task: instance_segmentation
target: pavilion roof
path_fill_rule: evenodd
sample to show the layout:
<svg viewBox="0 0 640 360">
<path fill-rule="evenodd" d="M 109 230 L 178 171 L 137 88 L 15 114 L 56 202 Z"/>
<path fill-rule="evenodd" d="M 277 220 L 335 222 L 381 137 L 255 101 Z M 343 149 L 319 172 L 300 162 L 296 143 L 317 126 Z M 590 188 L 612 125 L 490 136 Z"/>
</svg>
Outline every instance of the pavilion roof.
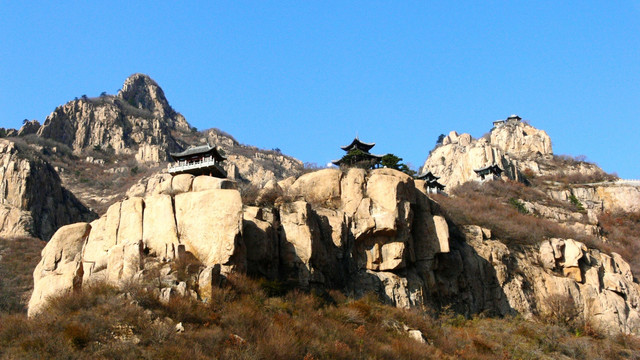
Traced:
<svg viewBox="0 0 640 360">
<path fill-rule="evenodd" d="M 227 159 L 223 156 L 218 151 L 216 146 L 211 146 L 208 144 L 205 145 L 197 146 L 193 146 L 181 152 L 175 153 L 170 153 L 170 156 L 176 161 L 182 158 L 185 158 L 191 156 L 203 155 L 202 156 L 208 155 L 212 155 L 217 161 L 222 161 Z"/>
<path fill-rule="evenodd" d="M 430 171 L 427 172 L 421 175 L 416 176 L 417 179 L 425 180 L 429 181 L 433 179 L 437 180 L 441 177 L 436 176 Z"/>
<path fill-rule="evenodd" d="M 350 144 L 345 146 L 341 146 L 342 149 L 346 151 L 350 151 L 351 149 L 355 147 L 366 152 L 368 152 L 371 148 L 375 146 L 375 143 L 367 143 L 360 141 L 358 137 L 356 137 Z"/>
<path fill-rule="evenodd" d="M 494 164 L 488 166 L 478 169 L 474 169 L 474 173 L 475 171 L 477 174 L 493 172 L 497 174 L 499 174 L 503 171 L 498 165 Z"/>
</svg>

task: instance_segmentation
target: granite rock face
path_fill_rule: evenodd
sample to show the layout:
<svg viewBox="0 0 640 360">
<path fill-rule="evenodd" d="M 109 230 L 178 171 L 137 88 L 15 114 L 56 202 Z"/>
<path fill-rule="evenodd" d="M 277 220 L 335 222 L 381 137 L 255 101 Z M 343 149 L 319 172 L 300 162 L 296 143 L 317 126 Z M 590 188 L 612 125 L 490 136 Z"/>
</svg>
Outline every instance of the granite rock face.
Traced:
<svg viewBox="0 0 640 360">
<path fill-rule="evenodd" d="M 104 149 L 112 149 L 117 154 L 135 154 L 140 162 L 166 161 L 168 152 L 180 149 L 170 131 L 188 131 L 190 128 L 184 117 L 171 108 L 161 88 L 148 76 L 141 74 L 134 74 L 125 80 L 123 87 L 116 96 L 102 96 L 98 98 L 84 98 L 72 101 L 55 109 L 45 120 L 37 133 L 40 137 L 52 139 L 71 147 L 75 153 L 81 153 L 85 150 L 97 147 Z"/>
<path fill-rule="evenodd" d="M 82 260 L 82 251 L 91 227 L 88 223 L 78 223 L 61 227 L 43 250 L 41 260 L 34 271 L 34 289 L 29 304 L 29 316 L 33 316 L 42 311 L 48 297 L 80 289 L 82 284 L 83 271 Z"/>
<path fill-rule="evenodd" d="M 399 307 L 446 306 L 467 316 L 480 313 L 503 315 L 520 314 L 528 319 L 550 311 L 551 299 L 561 299 L 573 303 L 585 318 L 604 332 L 636 333 L 640 329 L 640 285 L 633 278 L 630 267 L 618 254 L 606 254 L 589 248 L 575 239 L 541 239 L 540 244 L 510 248 L 492 235 L 491 230 L 474 225 L 453 225 L 439 204 L 426 195 L 425 187 L 404 173 L 388 169 L 342 171 L 327 168 L 283 184 L 281 197 L 271 207 L 242 205 L 239 190 L 217 188 L 218 185 L 193 185 L 197 182 L 188 176 L 147 183 L 158 192 L 143 197 L 132 197 L 109 208 L 106 215 L 92 223 L 90 232 L 71 236 L 63 229 L 56 233 L 55 240 L 68 237 L 73 246 L 68 257 L 74 286 L 65 281 L 66 290 L 100 279 L 118 285 L 144 280 L 145 274 L 156 273 L 162 288 L 158 290 L 161 297 L 194 296 L 207 302 L 214 287 L 219 286 L 231 272 L 246 272 L 303 289 L 326 288 L 340 289 L 357 297 L 375 291 L 385 301 Z M 176 280 L 173 264 L 188 264 L 184 270 L 191 280 Z M 56 289 L 55 277 L 35 276 L 37 289 L 46 289 L 50 280 Z M 59 249 L 59 240 L 46 246 L 43 256 Z M 197 184 L 219 184 L 219 181 L 201 178 Z"/>
<path fill-rule="evenodd" d="M 25 145 L 20 145 L 8 140 L 0 139 L 0 236 L 12 236 L 31 235 L 48 240 L 60 226 L 79 221 L 87 221 L 95 218 L 95 214 L 85 207 L 73 194 L 63 187 L 56 171 L 33 150 Z"/>
<path fill-rule="evenodd" d="M 504 124 L 496 127 L 490 132 L 490 138 L 489 142 L 507 154 L 519 159 L 530 157 L 533 155 L 549 155 L 553 153 L 552 148 L 551 139 L 544 130 L 537 129 L 527 123 L 520 121 L 509 121 Z"/>
<path fill-rule="evenodd" d="M 297 175 L 303 166 L 302 162 L 277 151 L 267 151 L 239 144 L 233 137 L 215 128 L 199 133 L 192 129 L 183 116 L 172 108 L 159 85 L 148 76 L 143 74 L 133 74 L 125 80 L 122 88 L 117 95 L 104 95 L 97 98 L 84 98 L 73 100 L 55 109 L 45 120 L 43 125 L 28 123 L 21 129 L 24 133 L 36 131 L 39 137 L 51 139 L 71 147 L 76 154 L 82 154 L 94 148 L 108 149 L 118 156 L 133 156 L 141 164 L 159 164 L 170 160 L 169 153 L 183 150 L 192 145 L 207 143 L 218 146 L 227 156 L 226 169 L 232 179 L 246 180 L 260 186 L 271 180 L 280 180 L 289 176 Z"/>
</svg>

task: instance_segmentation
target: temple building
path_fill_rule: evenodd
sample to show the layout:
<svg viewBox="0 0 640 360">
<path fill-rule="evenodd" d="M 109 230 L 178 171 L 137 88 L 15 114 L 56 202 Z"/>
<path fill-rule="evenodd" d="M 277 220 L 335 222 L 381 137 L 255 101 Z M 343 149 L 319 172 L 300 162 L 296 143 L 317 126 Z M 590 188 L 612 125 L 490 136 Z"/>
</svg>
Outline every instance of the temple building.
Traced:
<svg viewBox="0 0 640 360">
<path fill-rule="evenodd" d="M 479 176 L 481 181 L 499 179 L 503 170 L 495 164 L 478 169 L 474 169 L 474 172 Z"/>
<path fill-rule="evenodd" d="M 176 153 L 170 153 L 171 157 L 175 162 L 169 166 L 168 172 L 172 175 L 187 173 L 197 176 L 200 175 L 207 175 L 222 178 L 226 178 L 227 174 L 222 165 L 222 163 L 226 158 L 222 156 L 216 147 L 208 144 L 200 146 L 191 147 L 182 152 Z"/>
<path fill-rule="evenodd" d="M 513 123 L 521 121 L 522 118 L 519 116 L 515 114 L 511 114 L 506 120 L 497 120 L 493 122 L 493 126 L 496 127 L 498 127 L 505 124 L 506 123 Z"/>
<path fill-rule="evenodd" d="M 515 114 L 513 114 L 507 118 L 506 121 L 507 122 L 514 122 L 521 121 L 522 118 Z"/>
<path fill-rule="evenodd" d="M 445 187 L 446 186 L 442 184 L 437 181 L 440 177 L 436 176 L 430 171 L 428 171 L 428 172 L 418 176 L 417 175 L 415 179 L 424 180 L 427 186 L 427 192 L 430 193 L 438 193 L 442 192 Z"/>
<path fill-rule="evenodd" d="M 332 161 L 332 164 L 337 166 L 371 168 L 379 168 L 383 155 L 376 155 L 369 152 L 375 145 L 375 143 L 366 143 L 359 140 L 357 136 L 349 145 L 341 147 L 347 154 L 339 160 Z"/>
</svg>

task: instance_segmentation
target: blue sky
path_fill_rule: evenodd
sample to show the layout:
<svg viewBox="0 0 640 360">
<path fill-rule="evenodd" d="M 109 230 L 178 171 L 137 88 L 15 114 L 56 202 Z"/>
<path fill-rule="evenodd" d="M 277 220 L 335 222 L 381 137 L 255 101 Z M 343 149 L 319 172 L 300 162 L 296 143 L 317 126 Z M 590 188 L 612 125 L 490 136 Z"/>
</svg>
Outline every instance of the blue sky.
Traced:
<svg viewBox="0 0 640 360">
<path fill-rule="evenodd" d="M 555 154 L 582 155 L 624 178 L 640 178 L 638 165 L 640 121 L 640 1 L 595 2 L 517 1 L 432 2 L 428 1 L 212 1 L 175 5 L 177 2 L 0 2 L 0 34 L 0 127 L 19 127 L 23 118 L 43 120 L 55 107 L 83 94 L 96 97 L 103 91 L 114 94 L 130 74 L 139 72 L 148 74 L 162 86 L 171 105 L 199 129 L 217 127 L 233 135 L 240 142 L 268 149 L 277 148 L 303 161 L 323 164 L 342 155 L 338 146 L 348 144 L 357 133 L 362 140 L 378 143 L 372 152 L 397 154 L 416 169 L 423 163 L 439 135 L 454 130 L 479 137 L 490 130 L 492 121 L 516 113 L 550 134 Z"/>
</svg>

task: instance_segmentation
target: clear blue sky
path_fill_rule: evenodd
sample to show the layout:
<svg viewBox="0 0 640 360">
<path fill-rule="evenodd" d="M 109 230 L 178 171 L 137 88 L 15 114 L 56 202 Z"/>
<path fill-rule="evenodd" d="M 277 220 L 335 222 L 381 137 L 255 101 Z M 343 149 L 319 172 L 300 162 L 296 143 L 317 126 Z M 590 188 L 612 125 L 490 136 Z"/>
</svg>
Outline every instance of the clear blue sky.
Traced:
<svg viewBox="0 0 640 360">
<path fill-rule="evenodd" d="M 640 178 L 638 159 L 640 147 L 640 1 L 482 1 L 464 2 L 400 1 L 202 1 L 183 5 L 176 2 L 12 2 L 0 0 L 0 109 L 0 127 L 19 127 L 23 118 L 43 120 L 55 107 L 83 94 L 115 93 L 129 74 L 140 72 L 150 75 L 163 88 L 171 105 L 199 129 L 217 127 L 235 136 L 240 142 L 268 149 L 277 148 L 304 161 L 324 164 L 343 155 L 338 146 L 348 144 L 358 132 L 361 140 L 377 142 L 374 153 L 395 153 L 416 168 L 422 165 L 439 134 L 455 130 L 479 137 L 490 129 L 492 121 L 516 113 L 551 135 L 555 154 L 585 155 L 608 171 L 626 178 Z"/>
</svg>

